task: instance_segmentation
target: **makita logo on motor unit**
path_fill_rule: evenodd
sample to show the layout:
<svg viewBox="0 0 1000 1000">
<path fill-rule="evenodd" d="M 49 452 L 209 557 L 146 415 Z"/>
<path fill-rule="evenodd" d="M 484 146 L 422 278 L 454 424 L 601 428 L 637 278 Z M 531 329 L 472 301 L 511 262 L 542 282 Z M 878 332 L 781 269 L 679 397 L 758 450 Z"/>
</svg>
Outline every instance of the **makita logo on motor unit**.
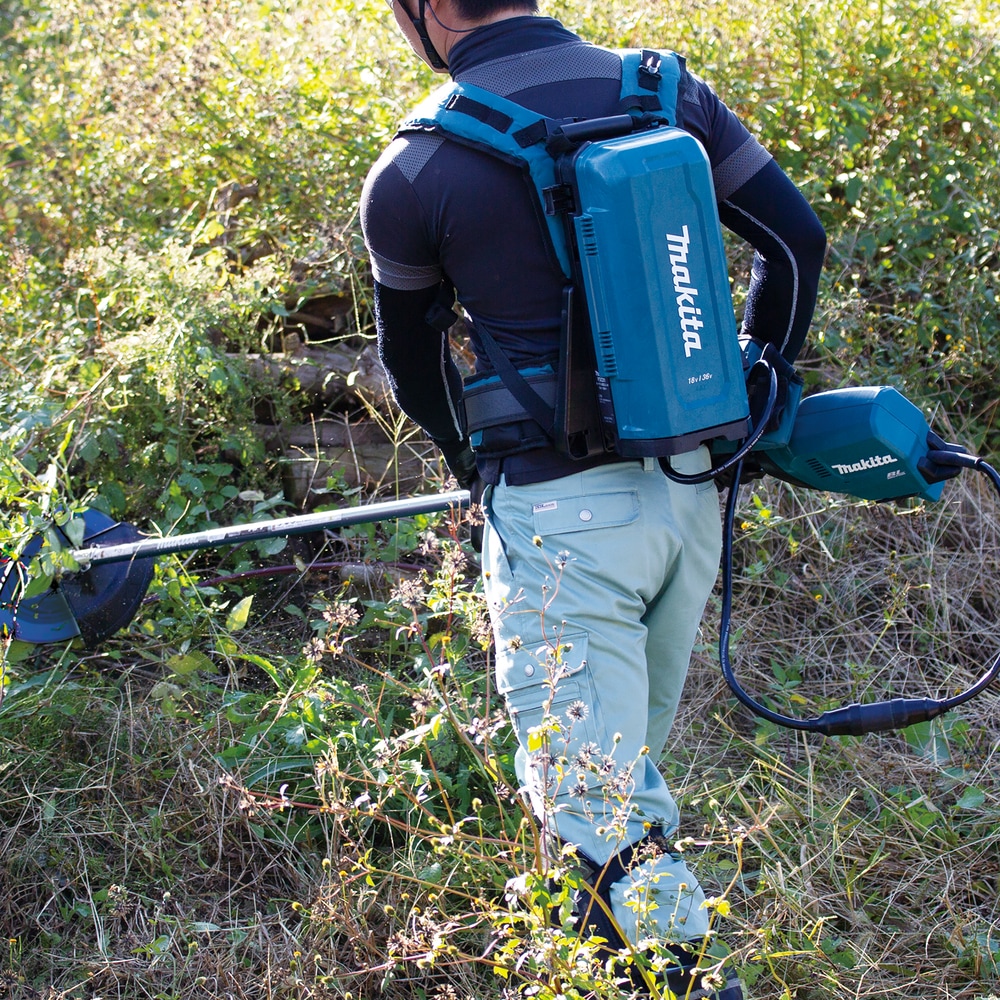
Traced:
<svg viewBox="0 0 1000 1000">
<path fill-rule="evenodd" d="M 688 251 L 690 244 L 689 228 L 685 224 L 680 235 L 668 234 L 666 236 L 670 257 L 673 286 L 676 298 L 677 309 L 684 341 L 685 356 L 690 358 L 693 350 L 702 350 L 700 331 L 705 325 L 699 318 L 702 311 L 694 304 L 699 292 L 691 283 L 690 271 L 688 267 Z"/>
<path fill-rule="evenodd" d="M 856 463 L 848 464 L 843 464 L 831 463 L 831 467 L 841 475 L 869 470 L 879 468 L 883 466 L 897 464 L 899 459 L 891 455 L 882 455 L 880 456 L 873 456 L 864 459 Z"/>
</svg>

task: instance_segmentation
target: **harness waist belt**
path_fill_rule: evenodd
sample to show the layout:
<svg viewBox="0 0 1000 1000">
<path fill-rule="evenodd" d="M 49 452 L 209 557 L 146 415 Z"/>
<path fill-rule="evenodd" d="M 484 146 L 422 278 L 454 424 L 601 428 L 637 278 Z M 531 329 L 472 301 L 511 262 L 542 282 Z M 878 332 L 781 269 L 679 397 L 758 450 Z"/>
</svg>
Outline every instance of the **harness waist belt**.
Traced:
<svg viewBox="0 0 1000 1000">
<path fill-rule="evenodd" d="M 463 398 L 468 434 L 488 427 L 525 420 L 533 419 L 504 384 L 498 378 L 474 383 L 465 387 Z M 525 381 L 547 406 L 555 408 L 557 395 L 557 375 L 551 371 L 525 376 Z"/>
</svg>

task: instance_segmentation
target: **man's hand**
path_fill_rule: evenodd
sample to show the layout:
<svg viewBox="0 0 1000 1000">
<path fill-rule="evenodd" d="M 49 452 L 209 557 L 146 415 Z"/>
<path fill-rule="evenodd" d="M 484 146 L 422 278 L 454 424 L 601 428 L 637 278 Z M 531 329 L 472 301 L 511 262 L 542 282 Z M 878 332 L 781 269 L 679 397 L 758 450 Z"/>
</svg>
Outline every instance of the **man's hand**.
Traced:
<svg viewBox="0 0 1000 1000">
<path fill-rule="evenodd" d="M 478 477 L 478 471 L 475 454 L 467 439 L 453 443 L 437 443 L 449 469 L 462 489 L 472 489 L 473 484 Z"/>
<path fill-rule="evenodd" d="M 450 444 L 437 443 L 449 468 L 460 487 L 470 491 L 470 505 L 466 515 L 466 520 L 470 527 L 470 539 L 475 552 L 481 552 L 483 543 L 483 527 L 485 520 L 482 504 L 482 498 L 485 485 L 479 475 L 474 451 L 466 440 Z"/>
<path fill-rule="evenodd" d="M 485 521 L 485 511 L 482 503 L 485 484 L 481 477 L 477 476 L 470 488 L 470 504 L 466 516 L 470 531 L 470 539 L 473 549 L 478 553 L 482 553 Z"/>
<path fill-rule="evenodd" d="M 803 381 L 794 368 L 781 354 L 774 345 L 758 342 L 754 343 L 759 347 L 762 360 L 768 362 L 774 370 L 777 377 L 777 396 L 767 427 L 768 432 L 778 430 L 784 409 L 792 392 L 792 386 L 802 387 Z M 756 426 L 762 415 L 768 397 L 770 386 L 770 371 L 763 365 L 752 365 L 748 373 L 747 388 L 751 417 Z"/>
</svg>

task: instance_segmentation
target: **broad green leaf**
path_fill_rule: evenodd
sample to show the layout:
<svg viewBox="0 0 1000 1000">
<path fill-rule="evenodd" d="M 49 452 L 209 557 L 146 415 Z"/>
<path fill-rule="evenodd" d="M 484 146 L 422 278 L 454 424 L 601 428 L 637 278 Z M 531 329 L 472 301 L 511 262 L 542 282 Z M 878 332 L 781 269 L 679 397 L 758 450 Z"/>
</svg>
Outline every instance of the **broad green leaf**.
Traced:
<svg viewBox="0 0 1000 1000">
<path fill-rule="evenodd" d="M 977 786 L 972 785 L 966 788 L 962 795 L 956 803 L 956 808 L 967 809 L 979 809 L 985 804 L 985 794 L 984 790 Z"/>
<path fill-rule="evenodd" d="M 184 676 L 200 670 L 213 670 L 213 663 L 206 654 L 196 651 L 176 655 L 167 660 L 167 666 L 173 673 Z"/>
<path fill-rule="evenodd" d="M 228 631 L 238 631 L 244 628 L 247 623 L 253 599 L 252 595 L 242 599 L 232 608 L 227 616 L 226 627 Z"/>
</svg>

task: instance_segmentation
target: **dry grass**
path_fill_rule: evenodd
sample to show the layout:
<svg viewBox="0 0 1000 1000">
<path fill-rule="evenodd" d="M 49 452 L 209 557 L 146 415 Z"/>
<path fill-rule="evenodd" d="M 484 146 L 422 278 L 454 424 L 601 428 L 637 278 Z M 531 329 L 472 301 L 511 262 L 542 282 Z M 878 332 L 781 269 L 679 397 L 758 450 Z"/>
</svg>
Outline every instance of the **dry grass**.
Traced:
<svg viewBox="0 0 1000 1000">
<path fill-rule="evenodd" d="M 720 820 L 746 833 L 742 943 L 753 952 L 764 929 L 793 948 L 811 922 L 816 942 L 840 957 L 821 963 L 816 994 L 790 970 L 773 973 L 809 996 L 982 997 L 997 980 L 1000 862 L 995 830 L 1000 806 L 996 776 L 1000 740 L 1000 703 L 995 688 L 940 719 L 903 734 L 826 738 L 780 731 L 718 701 L 720 684 L 712 649 L 696 659 L 672 755 L 684 764 L 684 794 L 707 818 L 706 830 L 718 836 Z M 992 586 L 1000 553 L 1000 527 L 994 495 L 984 481 L 968 475 L 948 486 L 940 504 L 910 509 L 836 503 L 816 494 L 774 484 L 761 493 L 771 515 L 765 528 L 750 528 L 738 549 L 735 666 L 743 685 L 784 713 L 804 718 L 851 701 L 883 700 L 895 696 L 947 698 L 977 681 L 1000 651 Z M 683 733 L 699 732 L 697 745 L 686 745 Z"/>
<path fill-rule="evenodd" d="M 8 824 L 0 848 L 4 889 L 0 903 L 0 926 L 14 951 L 12 968 L 37 984 L 40 972 L 57 994 L 71 983 L 79 985 L 72 995 L 115 997 L 269 995 L 269 980 L 284 978 L 292 951 L 277 900 L 293 900 L 308 889 L 310 861 L 295 849 L 272 850 L 250 832 L 234 797 L 219 785 L 220 768 L 205 734 L 166 723 L 148 693 L 124 688 L 122 701 L 102 704 L 91 714 L 67 721 L 61 747 L 50 743 L 51 766 L 41 768 L 34 745 L 38 729 L 26 726 L 22 745 L 5 729 L 4 814 Z M 24 984 L 12 990 L 13 997 L 36 995 Z"/>
</svg>

